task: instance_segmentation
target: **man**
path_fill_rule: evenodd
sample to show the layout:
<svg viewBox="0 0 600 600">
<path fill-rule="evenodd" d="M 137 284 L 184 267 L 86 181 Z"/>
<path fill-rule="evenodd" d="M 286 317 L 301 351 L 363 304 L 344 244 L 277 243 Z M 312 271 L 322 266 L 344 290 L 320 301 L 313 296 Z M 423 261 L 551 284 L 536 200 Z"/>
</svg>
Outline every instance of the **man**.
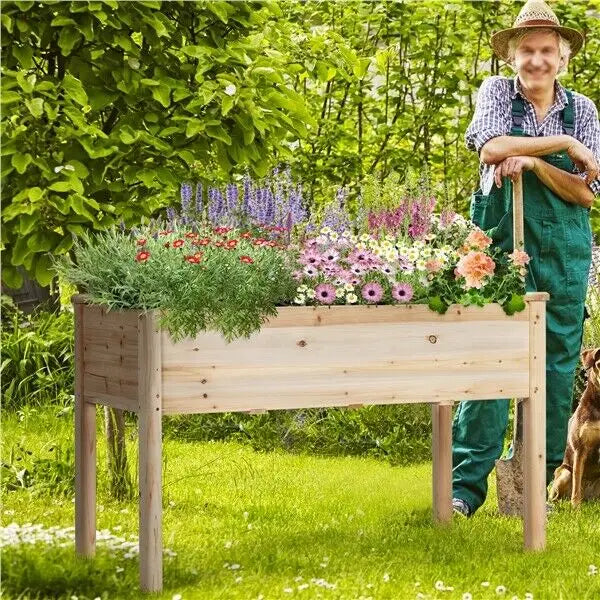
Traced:
<svg viewBox="0 0 600 600">
<path fill-rule="evenodd" d="M 512 28 L 494 34 L 490 42 L 497 56 L 511 65 L 518 75 L 513 79 L 496 76 L 485 79 L 479 91 L 475 113 L 466 135 L 467 146 L 480 154 L 481 189 L 472 198 L 470 218 L 491 236 L 495 245 L 509 251 L 512 247 L 512 198 L 511 181 L 523 173 L 525 249 L 531 258 L 526 283 L 528 291 L 546 291 L 551 293 L 547 308 L 547 355 L 546 366 L 547 388 L 547 483 L 551 480 L 554 469 L 561 463 L 566 441 L 574 374 L 581 345 L 588 274 L 591 258 L 591 238 L 589 210 L 600 190 L 598 163 L 600 155 L 600 128 L 597 111 L 592 101 L 580 94 L 566 90 L 556 80 L 558 74 L 566 69 L 569 58 L 581 48 L 583 37 L 578 31 L 561 26 L 554 12 L 541 0 L 529 0 L 523 7 Z M 501 454 L 508 421 L 509 399 L 460 403 L 453 425 L 453 505 L 455 512 L 470 517 L 483 503 L 487 493 L 487 478 Z"/>
</svg>

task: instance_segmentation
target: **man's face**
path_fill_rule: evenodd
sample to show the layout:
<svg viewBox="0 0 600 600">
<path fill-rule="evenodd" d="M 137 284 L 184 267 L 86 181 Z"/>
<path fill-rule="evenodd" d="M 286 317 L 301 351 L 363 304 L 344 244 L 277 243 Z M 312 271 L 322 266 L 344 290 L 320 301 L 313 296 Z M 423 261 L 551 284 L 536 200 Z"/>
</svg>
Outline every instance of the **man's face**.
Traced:
<svg viewBox="0 0 600 600">
<path fill-rule="evenodd" d="M 552 88 L 560 65 L 560 59 L 559 42 L 556 34 L 549 32 L 532 32 L 521 40 L 515 52 L 515 66 L 520 79 L 526 88 L 540 90 Z"/>
</svg>

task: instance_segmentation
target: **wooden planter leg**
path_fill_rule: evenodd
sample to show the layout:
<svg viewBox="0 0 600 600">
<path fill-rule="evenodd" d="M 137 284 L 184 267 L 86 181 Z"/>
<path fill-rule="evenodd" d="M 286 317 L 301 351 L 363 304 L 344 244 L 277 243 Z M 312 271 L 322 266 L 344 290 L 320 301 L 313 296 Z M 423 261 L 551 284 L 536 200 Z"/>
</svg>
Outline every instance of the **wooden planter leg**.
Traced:
<svg viewBox="0 0 600 600">
<path fill-rule="evenodd" d="M 546 329 L 545 302 L 529 302 L 530 318 L 529 324 L 530 338 L 529 360 L 530 364 L 530 396 L 524 400 L 523 446 L 524 496 L 523 506 L 524 516 L 524 547 L 529 550 L 540 550 L 545 547 L 546 537 L 546 434 L 545 430 L 546 413 L 545 331 Z"/>
<path fill-rule="evenodd" d="M 161 340 L 156 315 L 151 313 L 140 315 L 139 326 L 138 350 L 139 438 L 139 486 L 140 490 L 139 507 L 140 584 L 143 591 L 158 592 L 162 590 L 162 424 L 161 373 Z"/>
<path fill-rule="evenodd" d="M 436 523 L 450 523 L 452 519 L 452 456 L 451 452 L 452 442 L 452 404 L 432 404 L 432 443 L 433 465 L 432 478 L 433 500 L 433 518 Z"/>
<path fill-rule="evenodd" d="M 86 402 L 83 383 L 84 379 L 84 367 L 83 358 L 84 354 L 83 331 L 83 304 L 75 304 L 74 308 L 75 316 L 75 463 L 75 548 L 78 555 L 91 558 L 95 552 L 96 530 L 96 405 Z"/>
</svg>

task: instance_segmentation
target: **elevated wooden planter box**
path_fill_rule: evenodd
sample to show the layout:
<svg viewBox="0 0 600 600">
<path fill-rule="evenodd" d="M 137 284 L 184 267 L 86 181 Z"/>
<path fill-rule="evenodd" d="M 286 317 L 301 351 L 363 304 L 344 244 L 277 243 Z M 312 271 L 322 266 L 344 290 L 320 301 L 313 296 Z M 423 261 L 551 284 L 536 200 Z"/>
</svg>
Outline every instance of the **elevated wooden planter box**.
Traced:
<svg viewBox="0 0 600 600">
<path fill-rule="evenodd" d="M 422 305 L 378 306 L 285 307 L 253 337 L 228 344 L 216 333 L 205 333 L 175 344 L 167 333 L 160 330 L 156 312 L 110 311 L 100 306 L 87 304 L 84 296 L 74 297 L 76 335 L 76 551 L 90 557 L 95 551 L 96 514 L 96 447 L 95 404 L 100 404 L 136 412 L 139 418 L 140 552 L 141 589 L 149 592 L 162 589 L 161 422 L 162 415 L 220 412 L 429 402 L 433 408 L 433 511 L 436 522 L 451 521 L 451 409 L 454 401 L 511 397 L 524 398 L 525 487 L 524 510 L 524 542 L 527 549 L 541 550 L 545 545 L 545 310 L 547 293 L 527 294 L 525 311 L 508 317 L 498 305 L 474 307 L 453 306 L 442 316 Z"/>
</svg>

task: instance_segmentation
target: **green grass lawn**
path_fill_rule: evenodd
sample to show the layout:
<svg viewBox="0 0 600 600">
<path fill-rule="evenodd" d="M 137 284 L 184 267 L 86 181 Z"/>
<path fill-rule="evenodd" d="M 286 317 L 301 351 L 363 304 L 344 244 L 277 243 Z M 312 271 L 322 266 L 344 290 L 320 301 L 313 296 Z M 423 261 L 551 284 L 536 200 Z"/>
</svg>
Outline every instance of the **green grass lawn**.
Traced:
<svg viewBox="0 0 600 600">
<path fill-rule="evenodd" d="M 297 456 L 281 453 L 259 454 L 244 446 L 228 443 L 185 443 L 165 439 L 163 545 L 177 555 L 165 557 L 163 598 L 202 599 L 257 599 L 302 598 L 387 599 L 440 598 L 449 599 L 520 598 L 579 600 L 600 598 L 600 575 L 590 574 L 590 565 L 600 565 L 600 505 L 586 505 L 577 513 L 564 504 L 549 518 L 547 551 L 540 553 L 523 553 L 521 520 L 497 517 L 494 488 L 486 505 L 472 520 L 456 520 L 452 527 L 434 528 L 431 519 L 431 466 L 427 464 L 400 468 L 370 459 Z M 2 554 L 2 585 L 4 598 L 138 598 L 138 559 L 117 541 L 100 543 L 94 560 L 75 559 L 73 543 L 67 538 L 63 545 L 44 543 L 4 546 Z M 49 449 L 56 443 L 67 449 L 72 442 L 72 414 L 57 418 L 55 408 L 26 414 L 20 423 L 13 415 L 3 415 L 3 461 L 18 444 L 33 453 L 29 457 L 53 457 Z M 3 493 L 2 527 L 12 522 L 64 528 L 74 525 L 73 493 L 61 494 L 58 488 L 44 491 L 18 490 Z M 128 540 L 137 535 L 137 503 L 116 502 L 107 497 L 105 469 L 99 467 L 98 528 Z M 103 465 L 104 443 L 100 440 L 98 464 Z M 135 441 L 129 446 L 134 459 Z"/>
</svg>

